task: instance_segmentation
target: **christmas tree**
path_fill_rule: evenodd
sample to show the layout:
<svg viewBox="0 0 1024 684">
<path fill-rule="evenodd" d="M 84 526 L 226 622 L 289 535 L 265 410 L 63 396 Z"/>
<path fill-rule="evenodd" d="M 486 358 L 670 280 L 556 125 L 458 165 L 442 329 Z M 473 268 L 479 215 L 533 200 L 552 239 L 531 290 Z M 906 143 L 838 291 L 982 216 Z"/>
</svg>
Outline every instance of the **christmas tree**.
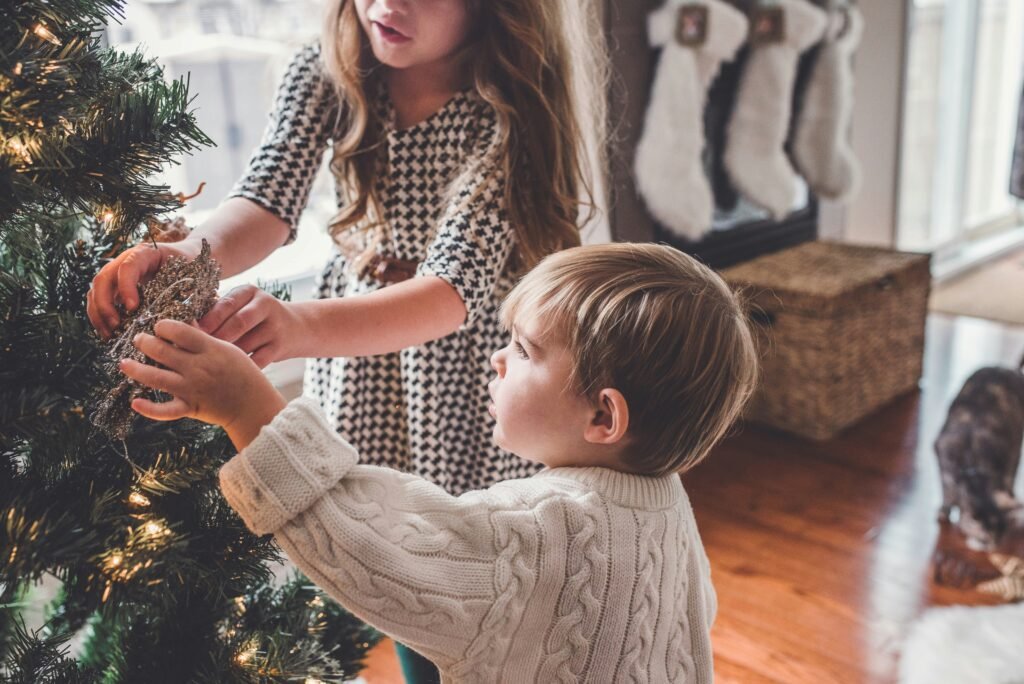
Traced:
<svg viewBox="0 0 1024 684">
<path fill-rule="evenodd" d="M 211 143 L 195 124 L 186 80 L 166 81 L 159 66 L 141 54 L 103 49 L 98 38 L 105 23 L 122 15 L 120 0 L 5 0 L 0 19 L 0 515 L 0 679 L 13 682 L 214 682 L 339 681 L 354 675 L 374 636 L 299 575 L 276 584 L 269 564 L 282 558 L 272 539 L 252 536 L 220 496 L 215 473 L 234 450 L 222 432 L 194 422 L 156 423 L 139 420 L 123 440 L 111 438 L 89 420 L 100 389 L 116 385 L 104 363 L 104 346 L 85 318 L 85 301 L 92 278 L 104 263 L 141 237 L 146 224 L 181 206 L 181 198 L 149 178 L 174 158 Z M 45 577 L 62 585 L 39 629 L 26 627 L 20 612 L 30 588 Z"/>
</svg>

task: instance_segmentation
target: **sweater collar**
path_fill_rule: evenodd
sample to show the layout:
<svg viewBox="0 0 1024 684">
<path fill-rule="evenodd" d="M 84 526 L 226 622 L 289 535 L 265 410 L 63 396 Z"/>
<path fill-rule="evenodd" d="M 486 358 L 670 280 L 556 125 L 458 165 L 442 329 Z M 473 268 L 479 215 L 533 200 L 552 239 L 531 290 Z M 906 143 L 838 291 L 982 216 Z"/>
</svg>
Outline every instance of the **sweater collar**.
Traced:
<svg viewBox="0 0 1024 684">
<path fill-rule="evenodd" d="M 540 478 L 554 478 L 573 481 L 595 491 L 612 502 L 626 507 L 646 509 L 658 509 L 671 506 L 679 500 L 683 490 L 679 476 L 674 473 L 659 477 L 655 477 L 626 473 L 602 467 L 557 467 L 544 470 L 534 476 Z"/>
</svg>

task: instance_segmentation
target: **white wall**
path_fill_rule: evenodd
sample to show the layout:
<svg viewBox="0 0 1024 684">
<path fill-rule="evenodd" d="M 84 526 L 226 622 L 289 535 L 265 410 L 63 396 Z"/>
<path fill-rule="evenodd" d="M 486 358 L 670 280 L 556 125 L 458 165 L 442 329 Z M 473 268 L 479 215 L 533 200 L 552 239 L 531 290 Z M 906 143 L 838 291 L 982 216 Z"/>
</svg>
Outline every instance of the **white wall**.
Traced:
<svg viewBox="0 0 1024 684">
<path fill-rule="evenodd" d="M 860 0 L 858 6 L 865 16 L 865 32 L 855 60 L 855 100 L 852 129 L 852 145 L 862 165 L 863 179 L 859 194 L 845 207 L 824 200 L 821 206 L 820 230 L 822 237 L 854 243 L 895 247 L 896 226 L 898 211 L 898 185 L 901 120 L 905 46 L 907 41 L 908 0 Z"/>
</svg>

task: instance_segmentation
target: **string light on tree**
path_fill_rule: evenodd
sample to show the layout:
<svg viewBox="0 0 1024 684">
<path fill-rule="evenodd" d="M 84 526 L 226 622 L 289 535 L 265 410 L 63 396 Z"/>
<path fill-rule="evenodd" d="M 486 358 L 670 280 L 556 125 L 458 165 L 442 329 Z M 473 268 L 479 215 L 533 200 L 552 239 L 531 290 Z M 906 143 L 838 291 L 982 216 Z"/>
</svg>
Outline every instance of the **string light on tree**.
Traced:
<svg viewBox="0 0 1024 684">
<path fill-rule="evenodd" d="M 40 22 L 33 29 L 33 33 L 40 38 L 49 42 L 55 45 L 61 45 L 61 41 L 57 37 L 46 25 Z"/>
<path fill-rule="evenodd" d="M 156 476 L 151 473 L 147 473 L 141 477 L 138 484 L 142 489 L 153 490 L 158 489 L 160 484 Z"/>
<path fill-rule="evenodd" d="M 12 137 L 7 142 L 6 146 L 13 154 L 21 158 L 24 162 L 28 164 L 32 163 L 33 159 L 31 152 L 31 144 L 25 142 L 19 137 Z"/>
<path fill-rule="evenodd" d="M 161 523 L 155 520 L 152 520 L 145 523 L 144 529 L 147 534 L 152 537 L 157 537 L 171 534 L 170 531 Z"/>
<path fill-rule="evenodd" d="M 236 655 L 235 660 L 239 665 L 246 666 L 251 663 L 258 653 L 257 645 L 254 639 L 250 639 Z"/>
<path fill-rule="evenodd" d="M 145 495 L 137 491 L 132 491 L 129 496 L 129 502 L 133 505 L 139 507 L 148 507 L 151 502 Z"/>
</svg>

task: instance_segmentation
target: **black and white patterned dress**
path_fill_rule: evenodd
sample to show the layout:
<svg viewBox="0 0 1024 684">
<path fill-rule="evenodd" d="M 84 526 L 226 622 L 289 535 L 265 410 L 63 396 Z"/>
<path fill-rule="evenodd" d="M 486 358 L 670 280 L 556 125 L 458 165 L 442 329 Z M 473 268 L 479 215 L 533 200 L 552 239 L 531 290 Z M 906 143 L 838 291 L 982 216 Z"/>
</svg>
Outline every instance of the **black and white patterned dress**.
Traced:
<svg viewBox="0 0 1024 684">
<path fill-rule="evenodd" d="M 513 282 L 506 266 L 514 239 L 503 207 L 502 179 L 479 167 L 495 135 L 496 122 L 492 108 L 468 90 L 457 94 L 436 113 L 410 128 L 395 129 L 393 107 L 381 87 L 375 103 L 385 123 L 384 153 L 377 188 L 390 230 L 382 249 L 401 259 L 418 261 L 417 275 L 436 275 L 451 284 L 462 297 L 468 313 L 464 326 L 450 336 L 396 353 L 368 357 L 311 359 L 307 364 L 304 393 L 318 401 L 336 430 L 359 450 L 364 463 L 392 466 L 424 477 L 455 494 L 535 472 L 536 467 L 494 446 L 486 383 L 493 377 L 489 356 L 507 341 L 496 314 L 501 299 Z M 293 235 L 325 149 L 330 148 L 336 99 L 323 71 L 318 43 L 303 48 L 294 58 L 283 78 L 264 138 L 231 195 L 249 198 L 291 224 Z M 346 268 L 346 260 L 335 248 L 318 280 L 316 297 L 358 296 L 382 287 L 377 282 L 358 278 Z M 454 198 L 446 203 L 446 190 L 456 180 L 460 185 Z"/>
</svg>

